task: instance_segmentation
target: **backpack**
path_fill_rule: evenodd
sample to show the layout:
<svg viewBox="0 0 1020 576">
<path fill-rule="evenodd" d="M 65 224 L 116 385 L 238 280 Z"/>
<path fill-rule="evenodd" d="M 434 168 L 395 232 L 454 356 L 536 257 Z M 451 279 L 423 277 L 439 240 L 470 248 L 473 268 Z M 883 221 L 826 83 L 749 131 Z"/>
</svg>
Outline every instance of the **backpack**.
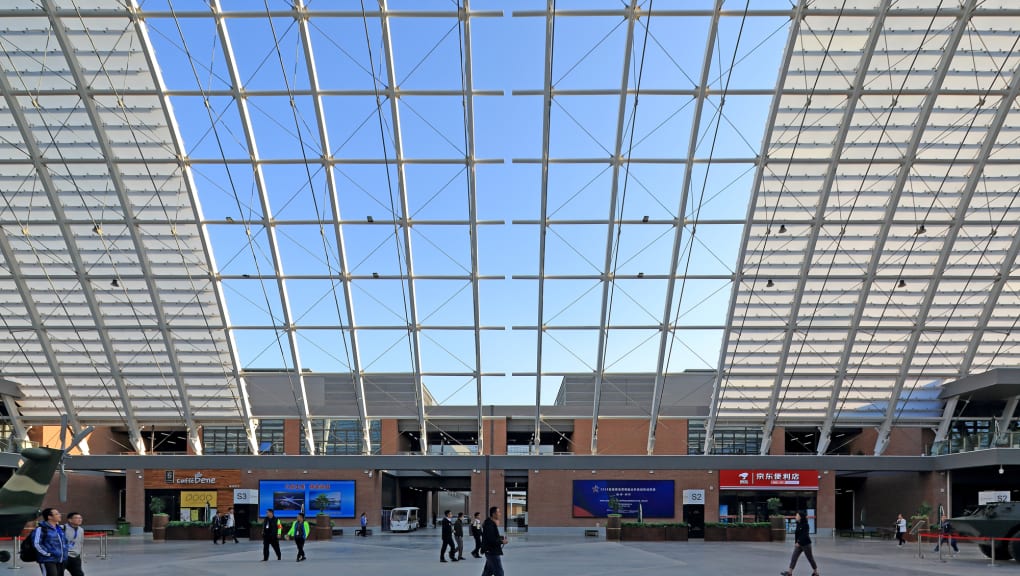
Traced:
<svg viewBox="0 0 1020 576">
<path fill-rule="evenodd" d="M 34 542 L 37 529 L 38 530 L 45 530 L 41 524 L 39 527 L 31 531 L 29 534 L 21 543 L 19 551 L 19 558 L 24 562 L 37 562 L 38 560 L 39 554 Z M 45 537 L 45 533 L 43 533 L 41 537 Z"/>
</svg>

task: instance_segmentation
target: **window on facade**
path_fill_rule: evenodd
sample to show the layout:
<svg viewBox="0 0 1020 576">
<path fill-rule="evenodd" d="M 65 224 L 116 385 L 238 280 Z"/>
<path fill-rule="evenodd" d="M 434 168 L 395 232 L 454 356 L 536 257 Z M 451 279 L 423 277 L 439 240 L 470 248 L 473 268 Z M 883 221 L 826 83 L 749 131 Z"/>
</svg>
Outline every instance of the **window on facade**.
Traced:
<svg viewBox="0 0 1020 576">
<path fill-rule="evenodd" d="M 362 436 L 360 424 L 357 420 L 314 419 L 311 421 L 313 436 L 317 454 L 336 455 L 355 455 L 362 454 Z M 373 420 L 369 422 L 370 454 L 381 454 L 381 425 L 379 420 Z M 301 448 L 301 454 L 308 454 L 307 447 L 302 441 Z"/>
<path fill-rule="evenodd" d="M 203 445 L 205 454 L 234 455 L 232 454 L 246 455 L 251 453 L 244 427 L 236 426 L 203 426 Z M 260 454 L 283 454 L 283 420 L 261 420 L 256 431 Z"/>
<path fill-rule="evenodd" d="M 8 420 L 4 419 L 0 419 L 0 451 L 5 452 L 18 452 L 19 448 L 15 441 L 15 432 L 12 423 Z"/>
<path fill-rule="evenodd" d="M 762 440 L 762 432 L 760 427 L 717 427 L 715 431 L 715 439 L 712 454 L 758 454 Z M 688 421 L 688 455 L 699 455 L 704 453 L 705 437 L 705 425 L 703 421 Z"/>
</svg>

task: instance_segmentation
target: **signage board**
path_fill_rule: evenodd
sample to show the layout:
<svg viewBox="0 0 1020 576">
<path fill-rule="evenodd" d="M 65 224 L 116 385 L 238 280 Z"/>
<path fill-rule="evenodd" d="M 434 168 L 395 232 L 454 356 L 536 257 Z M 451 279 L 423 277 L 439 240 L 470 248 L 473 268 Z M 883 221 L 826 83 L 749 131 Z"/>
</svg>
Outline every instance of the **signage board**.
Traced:
<svg viewBox="0 0 1020 576">
<path fill-rule="evenodd" d="M 640 509 L 644 518 L 672 518 L 675 514 L 674 480 L 573 480 L 573 509 L 572 516 L 576 518 L 604 518 L 610 513 L 609 502 L 613 496 L 619 503 L 619 513 L 625 517 L 637 517 Z"/>
<path fill-rule="evenodd" d="M 259 491 L 256 489 L 234 489 L 234 504 L 257 504 L 259 501 Z"/>
<path fill-rule="evenodd" d="M 705 505 L 705 490 L 701 489 L 685 489 L 683 492 L 683 505 Z"/>
<path fill-rule="evenodd" d="M 1011 500 L 1011 496 L 1010 491 L 978 491 L 978 504 L 983 505 L 991 503 L 1010 502 Z"/>
<path fill-rule="evenodd" d="M 745 469 L 741 470 L 720 470 L 719 475 L 720 489 L 727 490 L 806 490 L 817 491 L 819 486 L 818 479 L 818 472 L 814 470 L 786 470 L 776 469 L 760 470 Z"/>
<path fill-rule="evenodd" d="M 217 508 L 217 491 L 181 491 L 180 496 L 180 508 L 204 508 L 207 506 L 214 509 Z"/>
<path fill-rule="evenodd" d="M 323 511 L 333 518 L 355 518 L 355 482 L 351 480 L 330 481 L 326 480 L 304 480 L 268 481 L 264 480 L 259 482 L 258 501 L 260 518 L 270 508 L 274 509 L 275 516 L 282 518 L 295 518 L 299 512 L 303 512 L 308 516 L 313 516 Z"/>
</svg>

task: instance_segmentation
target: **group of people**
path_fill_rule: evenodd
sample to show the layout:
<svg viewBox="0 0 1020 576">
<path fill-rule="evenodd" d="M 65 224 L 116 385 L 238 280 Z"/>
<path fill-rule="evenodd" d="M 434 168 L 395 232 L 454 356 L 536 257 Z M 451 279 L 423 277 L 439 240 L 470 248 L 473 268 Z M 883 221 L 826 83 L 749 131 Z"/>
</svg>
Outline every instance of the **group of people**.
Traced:
<svg viewBox="0 0 1020 576">
<path fill-rule="evenodd" d="M 221 543 L 226 544 L 228 539 L 232 538 L 235 544 L 239 542 L 236 536 L 234 510 L 231 506 L 227 512 L 222 514 L 218 512 L 212 516 L 210 524 L 213 535 L 213 544 Z"/>
<path fill-rule="evenodd" d="M 497 506 L 489 507 L 489 516 L 483 523 L 479 517 L 481 513 L 475 512 L 470 522 L 462 512 L 453 518 L 450 510 L 445 510 L 442 522 L 442 544 L 440 552 L 440 562 L 447 562 L 446 557 L 448 552 L 450 560 L 454 562 L 464 560 L 464 526 L 468 525 L 475 544 L 471 554 L 474 558 L 480 558 L 484 555 L 486 562 L 481 576 L 504 576 L 502 565 L 502 547 L 507 543 L 507 539 L 499 534 L 498 525 L 501 518 L 501 511 Z"/>
<path fill-rule="evenodd" d="M 952 549 L 952 556 L 955 557 L 959 552 L 957 541 L 953 533 L 953 526 L 948 518 L 941 522 L 938 528 L 938 538 L 933 551 L 938 552 L 943 541 L 948 542 Z M 905 542 L 905 537 L 907 530 L 907 523 L 902 514 L 899 514 L 895 523 L 898 546 L 902 546 Z"/>
<path fill-rule="evenodd" d="M 47 508 L 42 511 L 40 524 L 28 537 L 33 539 L 33 544 L 37 554 L 37 561 L 43 576 L 62 576 L 66 571 L 73 576 L 83 576 L 82 558 L 85 534 L 82 527 L 83 517 L 79 512 L 68 513 L 65 524 L 61 525 L 62 513 L 55 508 Z"/>
</svg>

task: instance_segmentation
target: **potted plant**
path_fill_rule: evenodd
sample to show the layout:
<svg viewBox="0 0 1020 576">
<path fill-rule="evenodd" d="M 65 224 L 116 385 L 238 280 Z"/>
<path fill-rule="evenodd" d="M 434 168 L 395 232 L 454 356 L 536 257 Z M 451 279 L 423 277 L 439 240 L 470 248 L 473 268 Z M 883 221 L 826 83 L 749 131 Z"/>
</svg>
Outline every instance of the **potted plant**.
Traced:
<svg viewBox="0 0 1020 576">
<path fill-rule="evenodd" d="M 315 518 L 314 536 L 314 540 L 328 540 L 332 539 L 331 519 L 327 512 L 330 503 L 330 499 L 326 494 L 322 493 L 313 500 L 318 512 Z"/>
<path fill-rule="evenodd" d="M 621 506 L 617 496 L 611 495 L 607 503 L 608 509 L 606 531 L 606 540 L 621 540 L 621 520 L 622 516 L 619 511 Z"/>
<path fill-rule="evenodd" d="M 164 512 L 166 505 L 164 500 L 160 497 L 154 497 L 150 498 L 149 509 L 152 513 L 152 528 L 153 540 L 158 541 L 164 541 L 166 538 L 166 528 L 169 521 L 169 515 Z"/>
<path fill-rule="evenodd" d="M 782 502 L 780 498 L 776 497 L 772 497 L 767 500 L 767 506 L 769 513 L 769 520 L 771 528 L 771 540 L 777 542 L 785 542 L 786 538 L 786 518 L 780 512 Z"/>
<path fill-rule="evenodd" d="M 930 529 L 931 525 L 929 514 L 932 510 L 932 506 L 925 501 L 922 501 L 915 513 L 911 516 L 909 520 L 907 533 L 905 535 L 905 539 L 912 542 L 914 541 L 914 535 L 919 531 L 925 531 Z M 924 521 L 924 525 L 918 526 L 920 521 Z"/>
</svg>

